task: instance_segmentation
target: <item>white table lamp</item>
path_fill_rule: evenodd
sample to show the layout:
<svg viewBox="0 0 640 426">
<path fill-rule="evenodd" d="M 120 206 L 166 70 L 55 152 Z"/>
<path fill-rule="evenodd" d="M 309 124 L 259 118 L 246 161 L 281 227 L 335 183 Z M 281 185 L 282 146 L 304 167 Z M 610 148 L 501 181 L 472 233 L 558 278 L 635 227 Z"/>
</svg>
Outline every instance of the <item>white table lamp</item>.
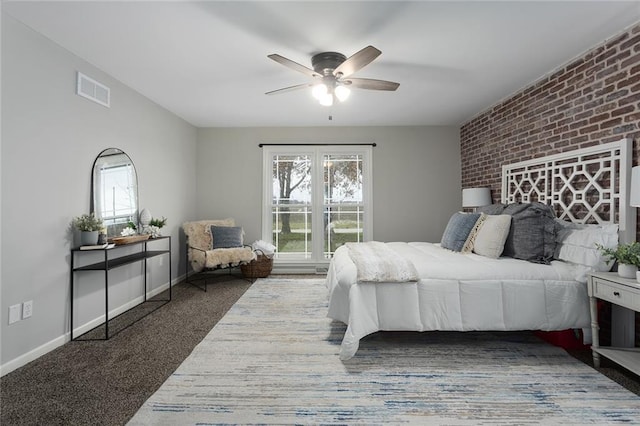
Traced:
<svg viewBox="0 0 640 426">
<path fill-rule="evenodd" d="M 462 190 L 462 208 L 474 208 L 482 206 L 490 205 L 492 202 L 490 188 L 467 188 Z"/>
</svg>

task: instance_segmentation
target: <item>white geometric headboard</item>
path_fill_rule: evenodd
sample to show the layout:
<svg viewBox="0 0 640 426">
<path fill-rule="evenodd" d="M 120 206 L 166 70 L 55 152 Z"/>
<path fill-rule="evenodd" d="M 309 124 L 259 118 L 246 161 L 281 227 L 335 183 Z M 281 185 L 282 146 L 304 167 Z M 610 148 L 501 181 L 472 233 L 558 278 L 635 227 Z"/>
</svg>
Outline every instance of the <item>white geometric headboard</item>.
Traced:
<svg viewBox="0 0 640 426">
<path fill-rule="evenodd" d="M 621 139 L 620 141 L 604 144 L 502 166 L 502 203 L 532 202 L 537 201 L 552 206 L 557 217 L 576 223 L 619 223 L 620 242 L 631 242 L 636 240 L 636 220 L 635 209 L 628 205 L 632 158 L 632 139 Z"/>
</svg>

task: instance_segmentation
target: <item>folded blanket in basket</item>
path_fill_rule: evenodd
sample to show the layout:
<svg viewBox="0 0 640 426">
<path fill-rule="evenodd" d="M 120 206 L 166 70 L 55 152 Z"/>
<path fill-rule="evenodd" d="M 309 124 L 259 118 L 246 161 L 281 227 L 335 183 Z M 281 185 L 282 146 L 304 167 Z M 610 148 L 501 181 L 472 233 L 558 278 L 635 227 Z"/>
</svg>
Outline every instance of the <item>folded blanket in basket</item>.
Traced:
<svg viewBox="0 0 640 426">
<path fill-rule="evenodd" d="M 418 275 L 415 267 L 409 260 L 404 258 L 388 247 L 385 243 L 373 241 L 369 242 L 357 243 L 346 243 L 351 258 L 357 269 L 357 278 L 359 282 L 406 282 L 418 280 Z"/>
</svg>

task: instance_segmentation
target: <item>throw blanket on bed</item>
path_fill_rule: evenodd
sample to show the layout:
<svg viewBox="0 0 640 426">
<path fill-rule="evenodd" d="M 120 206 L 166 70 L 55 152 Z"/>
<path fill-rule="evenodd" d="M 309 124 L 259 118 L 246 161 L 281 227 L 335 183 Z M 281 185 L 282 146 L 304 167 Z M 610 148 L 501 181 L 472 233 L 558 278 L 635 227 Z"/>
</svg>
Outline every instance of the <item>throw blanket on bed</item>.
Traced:
<svg viewBox="0 0 640 426">
<path fill-rule="evenodd" d="M 382 242 L 371 241 L 362 243 L 346 243 L 350 256 L 356 267 L 357 271 L 357 278 L 359 282 L 399 282 L 418 281 L 418 275 L 416 269 L 412 263 L 395 252 Z"/>
</svg>

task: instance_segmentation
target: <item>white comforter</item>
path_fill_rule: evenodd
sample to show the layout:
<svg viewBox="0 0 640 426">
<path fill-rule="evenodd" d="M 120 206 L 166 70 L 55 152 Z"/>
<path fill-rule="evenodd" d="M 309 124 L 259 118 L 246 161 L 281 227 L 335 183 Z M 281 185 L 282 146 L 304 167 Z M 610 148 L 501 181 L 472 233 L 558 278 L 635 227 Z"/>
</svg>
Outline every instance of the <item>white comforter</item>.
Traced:
<svg viewBox="0 0 640 426">
<path fill-rule="evenodd" d="M 386 244 L 399 254 L 411 260 L 418 272 L 420 279 L 416 282 L 372 283 L 357 283 L 357 272 L 346 247 L 337 248 L 326 278 L 329 291 L 329 317 L 348 324 L 339 354 L 342 359 L 348 359 L 355 355 L 362 337 L 380 330 L 411 331 L 446 330 L 462 331 L 483 330 L 563 330 L 571 328 L 589 328 L 590 317 L 584 269 L 556 260 L 550 265 L 541 265 L 505 257 L 493 259 L 473 254 L 462 254 L 443 249 L 436 244 L 419 242 L 411 243 L 396 242 Z"/>
</svg>

